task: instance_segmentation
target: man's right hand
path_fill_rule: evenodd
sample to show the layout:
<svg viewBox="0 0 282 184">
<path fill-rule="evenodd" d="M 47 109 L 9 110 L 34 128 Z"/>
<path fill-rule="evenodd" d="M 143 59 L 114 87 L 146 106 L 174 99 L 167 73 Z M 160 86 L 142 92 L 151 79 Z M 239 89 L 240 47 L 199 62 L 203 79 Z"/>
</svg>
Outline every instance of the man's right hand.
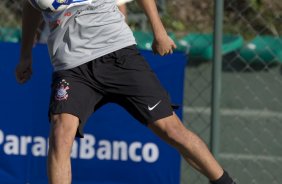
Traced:
<svg viewBox="0 0 282 184">
<path fill-rule="evenodd" d="M 32 72 L 32 60 L 31 56 L 29 57 L 25 57 L 20 59 L 20 61 L 16 67 L 15 76 L 16 74 L 16 79 L 18 83 L 22 84 L 26 82 L 31 78 Z"/>
</svg>

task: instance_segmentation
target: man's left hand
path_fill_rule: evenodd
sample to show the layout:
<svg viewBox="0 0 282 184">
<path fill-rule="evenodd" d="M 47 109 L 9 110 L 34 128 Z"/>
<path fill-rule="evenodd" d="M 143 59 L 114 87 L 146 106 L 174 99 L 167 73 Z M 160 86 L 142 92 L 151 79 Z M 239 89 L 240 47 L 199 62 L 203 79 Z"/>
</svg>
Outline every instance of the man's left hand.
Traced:
<svg viewBox="0 0 282 184">
<path fill-rule="evenodd" d="M 154 40 L 152 46 L 153 52 L 156 54 L 158 54 L 162 56 L 169 54 L 172 54 L 174 49 L 176 49 L 177 46 L 176 45 L 172 39 L 167 35 L 163 35 L 165 36 L 162 36 L 158 38 L 154 38 Z"/>
</svg>

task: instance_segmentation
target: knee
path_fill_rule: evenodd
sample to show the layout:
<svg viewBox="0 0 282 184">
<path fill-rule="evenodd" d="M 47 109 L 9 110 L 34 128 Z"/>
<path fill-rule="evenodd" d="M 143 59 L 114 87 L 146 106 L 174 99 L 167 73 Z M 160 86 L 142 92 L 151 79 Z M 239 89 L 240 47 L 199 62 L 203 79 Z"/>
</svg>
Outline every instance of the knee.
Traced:
<svg viewBox="0 0 282 184">
<path fill-rule="evenodd" d="M 184 133 L 183 133 L 186 129 L 181 123 L 175 122 L 170 122 L 170 123 L 167 127 L 165 131 L 168 137 L 174 146 L 182 145 L 184 141 L 185 142 L 188 140 L 184 140 Z"/>
<path fill-rule="evenodd" d="M 154 129 L 153 127 L 154 132 L 158 134 L 161 137 L 167 142 L 173 146 L 176 147 L 181 147 L 184 143 L 188 141 L 187 139 L 187 135 L 188 131 L 178 118 L 174 117 L 170 117 L 172 118 L 167 118 L 159 120 L 154 123 Z"/>
<path fill-rule="evenodd" d="M 65 115 L 60 114 L 62 115 L 56 115 L 52 116 L 51 126 L 49 139 L 49 149 L 50 149 L 57 152 L 58 151 L 62 150 L 66 151 L 70 151 L 72 146 L 73 140 L 74 140 L 78 125 L 78 119 L 70 117 L 65 117 Z"/>
</svg>

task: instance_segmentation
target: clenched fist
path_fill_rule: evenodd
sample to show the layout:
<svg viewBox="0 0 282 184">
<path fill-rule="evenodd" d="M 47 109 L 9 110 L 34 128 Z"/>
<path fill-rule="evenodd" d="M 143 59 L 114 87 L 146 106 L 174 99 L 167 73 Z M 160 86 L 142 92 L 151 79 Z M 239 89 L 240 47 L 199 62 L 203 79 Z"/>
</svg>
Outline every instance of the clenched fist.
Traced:
<svg viewBox="0 0 282 184">
<path fill-rule="evenodd" d="M 16 67 L 15 73 L 17 82 L 21 84 L 25 83 L 26 82 L 31 78 L 32 72 L 32 58 L 30 57 L 23 57 L 25 58 L 21 58 L 20 61 Z"/>
</svg>

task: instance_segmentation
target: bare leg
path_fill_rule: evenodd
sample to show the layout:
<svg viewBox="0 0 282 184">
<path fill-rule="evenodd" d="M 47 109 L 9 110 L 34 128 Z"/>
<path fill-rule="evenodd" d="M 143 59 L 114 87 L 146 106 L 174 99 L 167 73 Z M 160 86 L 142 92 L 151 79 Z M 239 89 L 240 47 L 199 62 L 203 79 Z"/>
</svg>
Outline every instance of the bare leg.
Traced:
<svg viewBox="0 0 282 184">
<path fill-rule="evenodd" d="M 68 114 L 59 114 L 54 116 L 53 114 L 52 119 L 49 144 L 48 161 L 48 178 L 50 184 L 71 184 L 71 164 L 70 159 L 71 149 L 75 136 L 79 122 L 78 118 L 72 115 Z"/>
<path fill-rule="evenodd" d="M 187 162 L 211 180 L 216 180 L 220 178 L 223 174 L 223 170 L 221 167 L 212 155 L 208 149 L 205 143 L 195 134 L 189 130 L 185 128 L 175 113 L 172 116 L 161 119 L 149 125 L 149 129 L 150 128 L 158 135 L 167 142 L 176 148 L 182 155 Z"/>
</svg>

